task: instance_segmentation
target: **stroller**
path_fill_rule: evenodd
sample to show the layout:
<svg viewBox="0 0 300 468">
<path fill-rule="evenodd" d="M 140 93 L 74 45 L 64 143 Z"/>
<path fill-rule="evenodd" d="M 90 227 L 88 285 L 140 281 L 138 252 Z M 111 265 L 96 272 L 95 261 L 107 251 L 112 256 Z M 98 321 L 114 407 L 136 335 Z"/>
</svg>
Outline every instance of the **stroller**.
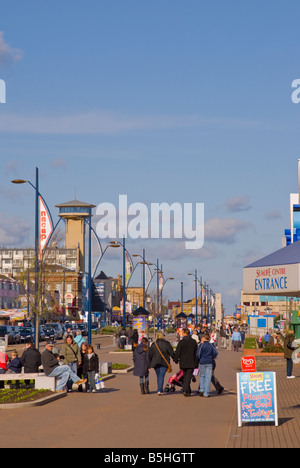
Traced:
<svg viewBox="0 0 300 468">
<path fill-rule="evenodd" d="M 164 389 L 164 392 L 175 392 L 176 388 L 175 389 L 176 386 L 181 387 L 182 390 L 180 391 L 183 391 L 183 370 L 179 370 L 176 374 L 173 375 L 169 378 L 168 383 Z M 192 381 L 192 382 L 196 382 L 196 379 L 194 375 L 193 374 Z"/>
</svg>

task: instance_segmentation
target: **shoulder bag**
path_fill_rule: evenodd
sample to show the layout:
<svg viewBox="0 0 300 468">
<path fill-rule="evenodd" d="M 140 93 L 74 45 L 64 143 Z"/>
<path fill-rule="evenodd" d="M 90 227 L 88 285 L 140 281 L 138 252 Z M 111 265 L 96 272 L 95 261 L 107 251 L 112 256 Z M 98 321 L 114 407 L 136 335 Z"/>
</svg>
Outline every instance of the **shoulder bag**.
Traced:
<svg viewBox="0 0 300 468">
<path fill-rule="evenodd" d="M 166 363 L 167 365 L 167 372 L 170 373 L 172 372 L 172 367 L 170 363 L 169 364 L 167 360 L 161 351 L 158 345 L 157 346 L 157 342 L 155 342 L 156 347 L 158 350 L 160 354 Z"/>
</svg>

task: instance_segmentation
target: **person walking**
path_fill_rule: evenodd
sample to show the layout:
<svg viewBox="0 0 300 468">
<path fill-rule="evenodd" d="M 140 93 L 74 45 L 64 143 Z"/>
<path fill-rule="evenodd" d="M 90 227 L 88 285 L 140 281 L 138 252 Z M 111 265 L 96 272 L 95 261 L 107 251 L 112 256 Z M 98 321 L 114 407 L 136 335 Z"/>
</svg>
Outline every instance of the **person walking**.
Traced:
<svg viewBox="0 0 300 468">
<path fill-rule="evenodd" d="M 205 334 L 202 338 L 201 343 L 197 350 L 196 357 L 198 358 L 200 366 L 200 383 L 198 393 L 201 397 L 209 397 L 210 387 L 212 376 L 214 361 L 218 354 L 218 352 L 213 344 L 209 343 L 210 338 L 209 334 Z"/>
<path fill-rule="evenodd" d="M 72 335 L 68 335 L 61 349 L 61 355 L 64 356 L 63 363 L 64 365 L 68 365 L 72 371 L 73 373 L 77 374 L 78 369 L 78 365 L 82 364 L 81 363 L 81 354 L 79 348 Z M 72 390 L 72 385 L 73 383 L 71 379 L 70 379 L 68 383 L 68 391 L 71 392 Z"/>
<path fill-rule="evenodd" d="M 41 353 L 35 348 L 33 343 L 32 340 L 28 340 L 25 345 L 25 350 L 22 355 L 21 358 L 22 365 L 24 368 L 24 373 L 26 374 L 33 373 L 37 373 L 39 372 L 39 368 L 41 365 Z M 30 387 L 30 380 L 26 379 L 25 382 L 26 388 L 29 389 Z"/>
<path fill-rule="evenodd" d="M 139 382 L 140 386 L 141 394 L 150 394 L 149 385 L 149 372 L 150 362 L 149 357 L 148 338 L 144 337 L 139 345 L 136 346 L 133 351 L 133 358 L 134 366 L 133 375 L 139 377 Z"/>
<path fill-rule="evenodd" d="M 225 328 L 226 327 L 222 324 L 220 328 L 220 337 L 221 345 L 223 349 L 226 349 L 227 345 L 226 342 L 227 338 Z"/>
<path fill-rule="evenodd" d="M 235 352 L 238 352 L 240 347 L 242 338 L 241 339 L 241 334 L 238 329 L 239 328 L 235 327 L 233 332 L 232 335 L 232 341 L 233 347 Z"/>
<path fill-rule="evenodd" d="M 94 349 L 92 345 L 88 345 L 86 349 L 86 352 L 83 356 L 83 375 L 87 375 L 88 389 L 87 391 L 90 392 L 95 393 L 96 391 L 95 376 L 99 371 L 99 360 L 98 356 L 94 351 Z"/>
<path fill-rule="evenodd" d="M 182 334 L 183 332 L 183 337 L 177 346 L 174 360 L 177 364 L 179 360 L 180 369 L 183 370 L 183 395 L 186 397 L 190 396 L 191 392 L 191 388 L 190 385 L 194 370 L 198 366 L 198 362 L 196 357 L 197 349 L 198 349 L 197 342 L 191 337 L 189 328 L 184 328 Z"/>
<path fill-rule="evenodd" d="M 74 337 L 74 341 L 78 346 L 80 350 L 82 343 L 85 343 L 86 341 L 87 340 L 83 337 L 82 332 L 83 331 L 79 330 L 78 331 L 75 338 Z"/>
<path fill-rule="evenodd" d="M 162 396 L 163 392 L 164 380 L 167 370 L 170 365 L 170 357 L 174 360 L 175 356 L 174 350 L 169 342 L 163 338 L 162 332 L 158 332 L 156 341 L 151 345 L 149 352 L 150 367 L 155 369 L 157 380 L 157 394 Z"/>
<path fill-rule="evenodd" d="M 286 369 L 287 379 L 292 379 L 296 377 L 292 375 L 293 371 L 293 362 L 292 357 L 293 353 L 297 348 L 292 346 L 292 344 L 295 339 L 294 331 L 295 330 L 291 329 L 287 331 L 287 332 L 284 339 L 284 357 L 286 360 Z"/>
<path fill-rule="evenodd" d="M 45 349 L 41 356 L 41 360 L 44 371 L 46 376 L 58 378 L 58 383 L 56 387 L 56 393 L 65 392 L 64 388 L 69 380 L 70 380 L 78 385 L 83 385 L 86 381 L 86 379 L 80 379 L 71 369 L 68 365 L 60 365 L 57 359 L 52 352 L 54 344 L 54 341 L 48 341 L 46 345 Z"/>
</svg>

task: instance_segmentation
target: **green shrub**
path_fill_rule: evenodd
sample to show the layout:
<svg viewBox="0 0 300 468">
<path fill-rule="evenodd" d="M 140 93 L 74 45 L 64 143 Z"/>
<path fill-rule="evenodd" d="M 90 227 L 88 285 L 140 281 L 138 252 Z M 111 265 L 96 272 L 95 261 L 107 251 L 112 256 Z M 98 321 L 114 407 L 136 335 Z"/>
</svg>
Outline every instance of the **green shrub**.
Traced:
<svg viewBox="0 0 300 468">
<path fill-rule="evenodd" d="M 257 347 L 257 342 L 255 337 L 249 337 L 245 339 L 244 345 L 244 349 L 256 349 Z"/>
<path fill-rule="evenodd" d="M 280 345 L 276 344 L 278 345 L 268 345 L 264 347 L 263 352 L 268 353 L 284 353 L 284 348 Z"/>
<path fill-rule="evenodd" d="M 117 329 L 117 327 L 110 326 L 106 326 L 101 329 L 101 334 L 105 334 L 114 335 L 116 333 Z"/>
</svg>

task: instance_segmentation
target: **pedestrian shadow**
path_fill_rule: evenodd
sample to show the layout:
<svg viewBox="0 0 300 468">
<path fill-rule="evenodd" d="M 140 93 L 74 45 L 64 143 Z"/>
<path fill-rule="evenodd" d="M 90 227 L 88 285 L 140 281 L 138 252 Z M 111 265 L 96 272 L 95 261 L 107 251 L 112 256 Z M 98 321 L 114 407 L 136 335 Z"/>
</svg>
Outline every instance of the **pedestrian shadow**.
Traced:
<svg viewBox="0 0 300 468">
<path fill-rule="evenodd" d="M 120 391 L 120 389 L 114 388 L 103 388 L 105 389 L 100 389 L 102 390 L 96 392 L 99 394 L 101 394 L 108 393 L 116 392 Z"/>
</svg>

